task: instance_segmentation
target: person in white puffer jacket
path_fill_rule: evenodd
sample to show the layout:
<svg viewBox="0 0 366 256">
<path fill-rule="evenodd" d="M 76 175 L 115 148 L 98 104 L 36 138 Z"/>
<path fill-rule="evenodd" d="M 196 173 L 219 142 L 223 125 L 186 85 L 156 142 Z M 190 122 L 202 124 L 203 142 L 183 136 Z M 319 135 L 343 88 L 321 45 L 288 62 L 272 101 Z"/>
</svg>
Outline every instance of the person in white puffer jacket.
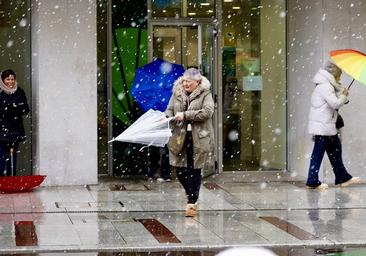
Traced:
<svg viewBox="0 0 366 256">
<path fill-rule="evenodd" d="M 311 105 L 309 115 L 309 123 L 308 125 L 309 133 L 313 135 L 314 141 L 314 146 L 310 162 L 308 177 L 306 184 L 308 188 L 316 188 L 320 190 L 327 189 L 328 185 L 319 181 L 319 171 L 324 154 L 326 151 L 330 160 L 335 176 L 335 184 L 344 187 L 354 183 L 360 183 L 360 177 L 353 177 L 349 174 L 344 166 L 342 158 L 342 148 L 341 143 L 336 126 L 336 122 L 338 114 L 338 109 L 344 105 L 348 101 L 347 97 L 349 93 L 347 89 L 342 87 L 339 82 L 342 72 L 334 63 L 328 61 L 323 68 L 318 71 L 313 80 L 315 87 L 311 97 Z"/>
</svg>

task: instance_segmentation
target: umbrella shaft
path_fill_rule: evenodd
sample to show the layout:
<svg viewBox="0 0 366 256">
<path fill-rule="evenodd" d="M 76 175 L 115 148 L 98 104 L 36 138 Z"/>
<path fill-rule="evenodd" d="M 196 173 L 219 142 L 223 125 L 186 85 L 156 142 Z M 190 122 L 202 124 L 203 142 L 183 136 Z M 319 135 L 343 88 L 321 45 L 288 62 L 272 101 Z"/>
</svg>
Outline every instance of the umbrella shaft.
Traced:
<svg viewBox="0 0 366 256">
<path fill-rule="evenodd" d="M 10 148 L 10 156 L 11 170 L 11 176 L 14 176 L 14 168 L 13 157 L 13 153 L 14 149 L 12 148 Z"/>
<path fill-rule="evenodd" d="M 348 87 L 349 90 L 350 88 L 353 83 L 355 79 L 354 78 Z"/>
</svg>

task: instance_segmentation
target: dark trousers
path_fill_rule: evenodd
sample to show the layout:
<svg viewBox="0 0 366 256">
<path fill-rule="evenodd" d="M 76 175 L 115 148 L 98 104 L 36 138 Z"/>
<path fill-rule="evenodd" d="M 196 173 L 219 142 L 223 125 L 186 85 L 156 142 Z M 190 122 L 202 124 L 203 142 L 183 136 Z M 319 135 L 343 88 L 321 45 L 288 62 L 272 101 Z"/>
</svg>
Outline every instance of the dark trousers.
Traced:
<svg viewBox="0 0 366 256">
<path fill-rule="evenodd" d="M 167 147 L 168 146 L 163 147 L 159 148 L 161 147 L 150 146 L 149 149 L 149 156 L 148 173 L 148 177 L 153 178 L 154 178 L 160 166 L 161 168 L 161 177 L 164 179 L 171 179 L 171 175 L 169 161 L 169 151 Z M 161 167 L 159 164 L 160 158 L 161 160 Z"/>
<path fill-rule="evenodd" d="M 163 179 L 171 179 L 171 175 L 169 159 L 169 150 L 167 146 L 160 148 L 161 160 L 161 175 Z"/>
<path fill-rule="evenodd" d="M 344 166 L 342 159 L 342 148 L 340 140 L 338 135 L 330 136 L 322 136 L 318 135 L 314 137 L 314 146 L 310 162 L 308 177 L 306 185 L 313 187 L 318 187 L 321 183 L 318 176 L 322 160 L 325 152 L 327 152 L 328 157 L 332 166 L 333 171 L 335 175 L 335 184 L 340 184 L 349 180 L 353 177 L 349 174 Z"/>
<path fill-rule="evenodd" d="M 13 176 L 17 175 L 16 174 L 17 150 L 18 152 L 18 143 L 13 144 L 11 145 L 7 143 L 0 142 L 0 176 L 11 176 L 12 174 L 12 168 L 13 170 Z M 12 158 L 11 160 L 11 155 L 10 153 L 11 147 L 13 150 Z"/>
<path fill-rule="evenodd" d="M 182 185 L 185 191 L 188 198 L 188 202 L 186 203 L 192 204 L 196 203 L 198 199 L 201 182 L 201 169 L 194 169 L 193 148 L 193 141 L 191 132 L 187 132 L 186 142 L 187 162 L 187 168 L 181 167 L 177 167 L 177 177 L 179 181 Z"/>
</svg>

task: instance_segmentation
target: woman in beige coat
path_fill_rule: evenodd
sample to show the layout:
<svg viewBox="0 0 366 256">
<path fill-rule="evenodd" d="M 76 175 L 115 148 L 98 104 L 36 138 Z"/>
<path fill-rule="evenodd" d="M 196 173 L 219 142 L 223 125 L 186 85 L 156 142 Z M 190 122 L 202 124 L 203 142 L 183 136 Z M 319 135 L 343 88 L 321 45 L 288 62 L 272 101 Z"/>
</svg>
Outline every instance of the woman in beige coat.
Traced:
<svg viewBox="0 0 366 256">
<path fill-rule="evenodd" d="M 172 123 L 173 133 L 182 129 L 187 130 L 182 142 L 183 147 L 177 151 L 177 141 L 173 140 L 174 134 L 168 144 L 170 155 L 170 164 L 176 168 L 178 179 L 184 188 L 188 199 L 186 210 L 186 217 L 194 217 L 197 213 L 197 203 L 201 181 L 201 169 L 205 166 L 213 165 L 214 151 L 214 134 L 212 122 L 212 117 L 214 110 L 214 103 L 210 89 L 211 85 L 209 81 L 195 68 L 190 68 L 184 72 L 183 76 L 177 79 L 173 88 L 173 94 L 170 99 L 166 112 L 167 117 L 175 117 Z"/>
</svg>

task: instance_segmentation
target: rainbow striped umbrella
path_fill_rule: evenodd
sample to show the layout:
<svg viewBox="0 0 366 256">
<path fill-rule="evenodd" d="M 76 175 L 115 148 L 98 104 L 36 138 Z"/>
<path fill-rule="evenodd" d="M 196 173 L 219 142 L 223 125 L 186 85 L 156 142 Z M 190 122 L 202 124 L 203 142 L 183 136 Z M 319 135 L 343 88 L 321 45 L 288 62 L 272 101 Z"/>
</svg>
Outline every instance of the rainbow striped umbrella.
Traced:
<svg viewBox="0 0 366 256">
<path fill-rule="evenodd" d="M 347 49 L 344 49 L 340 50 L 335 50 L 330 52 L 331 59 L 333 60 L 335 64 L 354 79 L 366 85 L 366 55 L 363 53 L 355 50 Z M 349 87 L 351 86 L 354 80 L 353 80 Z"/>
</svg>

